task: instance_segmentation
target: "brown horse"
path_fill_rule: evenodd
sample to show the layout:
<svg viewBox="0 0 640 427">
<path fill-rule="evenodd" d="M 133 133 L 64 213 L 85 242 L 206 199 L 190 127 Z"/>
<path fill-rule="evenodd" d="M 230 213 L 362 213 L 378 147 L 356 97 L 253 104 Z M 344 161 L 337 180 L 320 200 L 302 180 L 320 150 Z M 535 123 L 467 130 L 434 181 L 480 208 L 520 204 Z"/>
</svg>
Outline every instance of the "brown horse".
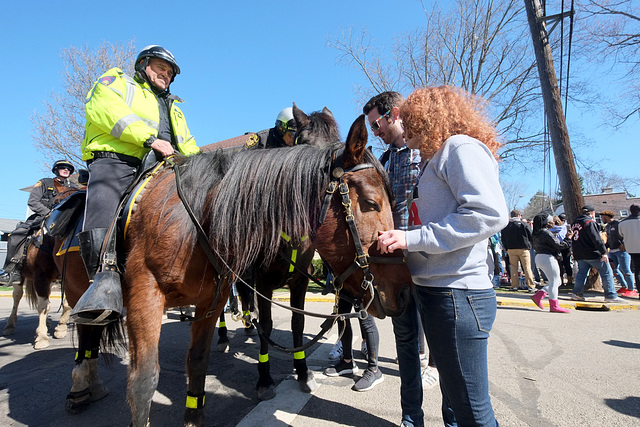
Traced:
<svg viewBox="0 0 640 427">
<path fill-rule="evenodd" d="M 54 281 L 60 277 L 54 261 L 54 248 L 55 240 L 43 229 L 39 229 L 27 242 L 28 247 L 26 257 L 23 263 L 21 284 L 13 284 L 13 307 L 2 335 L 10 335 L 15 333 L 17 321 L 17 311 L 19 303 L 26 289 L 27 299 L 30 306 L 38 311 L 39 320 L 34 345 L 35 350 L 49 347 L 50 343 L 48 334 L 47 319 L 50 307 L 50 301 L 51 287 Z M 67 325 L 71 308 L 63 296 L 62 303 L 62 313 L 54 332 L 54 337 L 59 339 L 67 336 L 68 330 Z M 63 185 L 54 179 L 54 184 L 57 194 L 55 201 L 59 202 L 77 190 Z"/>
<path fill-rule="evenodd" d="M 344 277 L 343 288 L 354 296 L 359 295 L 371 314 L 379 316 L 400 314 L 406 304 L 411 282 L 408 268 L 402 264 L 367 264 L 366 257 L 375 255 L 377 232 L 392 226 L 391 204 L 385 175 L 376 159 L 366 148 L 367 134 L 364 115 L 353 124 L 344 152 L 331 148 L 319 148 L 307 145 L 259 152 L 247 151 L 235 155 L 231 165 L 227 156 L 219 152 L 203 154 L 180 160 L 178 165 L 185 197 L 213 247 L 240 274 L 251 265 L 272 263 L 281 244 L 281 232 L 286 233 L 295 244 L 303 248 L 314 246 L 336 272 L 349 270 L 360 248 L 359 265 L 352 274 Z M 173 170 L 167 170 L 154 179 L 139 203 L 129 225 L 125 244 L 127 256 L 123 284 L 129 342 L 130 364 L 127 396 L 131 408 L 133 426 L 147 426 L 151 399 L 159 381 L 158 349 L 163 307 L 194 304 L 196 321 L 191 324 L 191 343 L 187 359 L 188 389 L 184 425 L 204 425 L 204 391 L 206 371 L 214 327 L 228 295 L 228 284 L 224 274 L 220 274 L 209 261 L 197 239 L 195 227 L 176 193 L 176 182 Z M 341 179 L 343 192 L 327 193 L 332 169 L 334 177 Z M 346 218 L 344 208 L 345 198 L 351 202 Z M 362 288 L 367 288 L 366 296 L 359 293 Z M 350 230 L 348 220 L 356 225 Z"/>
</svg>

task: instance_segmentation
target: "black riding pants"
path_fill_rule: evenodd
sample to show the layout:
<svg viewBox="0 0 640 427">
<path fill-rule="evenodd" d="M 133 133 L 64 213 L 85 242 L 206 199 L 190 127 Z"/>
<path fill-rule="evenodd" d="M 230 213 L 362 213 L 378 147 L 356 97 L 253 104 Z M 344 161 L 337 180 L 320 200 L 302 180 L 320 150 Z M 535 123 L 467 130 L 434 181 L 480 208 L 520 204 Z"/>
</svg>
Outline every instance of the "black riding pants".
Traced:
<svg viewBox="0 0 640 427">
<path fill-rule="evenodd" d="M 109 227 L 116 213 L 117 208 L 124 193 L 135 177 L 137 172 L 137 166 L 119 159 L 105 158 L 98 158 L 89 163 L 88 167 L 89 173 L 89 180 L 87 186 L 87 193 L 85 211 L 85 216 L 82 231 L 90 230 L 96 228 L 105 228 Z"/>
</svg>

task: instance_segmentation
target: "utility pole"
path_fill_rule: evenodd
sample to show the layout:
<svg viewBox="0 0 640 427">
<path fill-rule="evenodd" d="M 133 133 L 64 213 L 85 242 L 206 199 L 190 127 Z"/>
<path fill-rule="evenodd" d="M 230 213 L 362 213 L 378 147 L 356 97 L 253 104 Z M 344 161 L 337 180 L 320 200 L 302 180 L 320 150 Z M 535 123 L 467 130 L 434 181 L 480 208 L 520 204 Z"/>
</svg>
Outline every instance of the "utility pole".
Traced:
<svg viewBox="0 0 640 427">
<path fill-rule="evenodd" d="M 564 114 L 562 108 L 561 98 L 554 66 L 546 28 L 545 19 L 539 0 L 524 0 L 534 47 L 544 103 L 551 139 L 556 167 L 563 198 L 564 209 L 569 223 L 573 222 L 578 215 L 583 205 L 583 200 L 570 142 Z"/>
</svg>

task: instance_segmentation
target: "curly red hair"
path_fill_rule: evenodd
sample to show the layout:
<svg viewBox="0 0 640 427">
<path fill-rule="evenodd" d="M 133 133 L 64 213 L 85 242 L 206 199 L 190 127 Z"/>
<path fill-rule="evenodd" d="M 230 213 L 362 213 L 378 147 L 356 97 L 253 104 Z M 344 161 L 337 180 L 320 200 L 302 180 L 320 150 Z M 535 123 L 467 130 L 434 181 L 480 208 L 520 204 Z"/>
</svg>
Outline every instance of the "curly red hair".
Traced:
<svg viewBox="0 0 640 427">
<path fill-rule="evenodd" d="M 482 99 L 454 86 L 441 86 L 416 89 L 400 106 L 400 116 L 403 122 L 406 141 L 417 137 L 420 142 L 419 148 L 423 159 L 430 159 L 448 138 L 454 135 L 463 134 L 474 138 L 484 143 L 495 156 L 501 145 L 497 138 L 497 132 L 494 124 L 489 120 L 485 111 L 485 103 Z"/>
</svg>

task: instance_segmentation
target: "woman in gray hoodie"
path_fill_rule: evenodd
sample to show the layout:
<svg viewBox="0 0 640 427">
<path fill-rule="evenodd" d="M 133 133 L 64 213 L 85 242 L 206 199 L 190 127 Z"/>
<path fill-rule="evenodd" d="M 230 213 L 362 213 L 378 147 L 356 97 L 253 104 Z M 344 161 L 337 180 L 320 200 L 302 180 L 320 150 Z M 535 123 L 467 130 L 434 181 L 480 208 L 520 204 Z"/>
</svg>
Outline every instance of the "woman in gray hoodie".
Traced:
<svg viewBox="0 0 640 427">
<path fill-rule="evenodd" d="M 486 257 L 487 240 L 508 224 L 508 209 L 499 183 L 496 153 L 500 147 L 495 126 L 487 119 L 481 100 L 457 88 L 445 86 L 415 90 L 399 108 L 409 148 L 419 148 L 423 162 L 415 200 L 421 224 L 406 231 L 396 230 L 380 232 L 377 248 L 383 253 L 406 249 L 408 263 L 416 289 L 416 299 L 430 348 L 440 373 L 443 393 L 443 418 L 446 425 L 497 425 L 489 395 L 487 357 L 488 337 L 496 316 L 496 296 L 488 276 Z"/>
</svg>

